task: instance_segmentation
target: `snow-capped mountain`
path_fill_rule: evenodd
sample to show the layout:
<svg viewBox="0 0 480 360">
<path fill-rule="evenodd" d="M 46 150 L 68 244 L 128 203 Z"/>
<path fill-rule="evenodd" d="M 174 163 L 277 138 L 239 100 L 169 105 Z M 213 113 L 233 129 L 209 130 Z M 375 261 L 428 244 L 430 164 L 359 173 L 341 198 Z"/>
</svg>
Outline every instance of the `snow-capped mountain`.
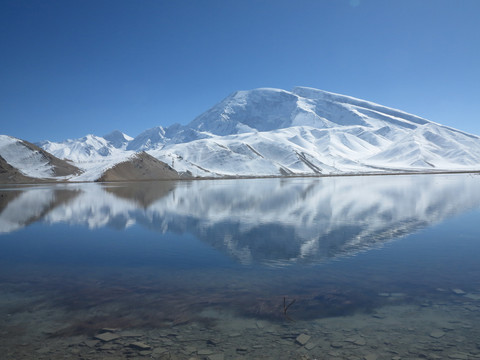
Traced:
<svg viewBox="0 0 480 360">
<path fill-rule="evenodd" d="M 133 139 L 119 131 L 115 131 L 103 137 L 88 135 L 83 138 L 56 143 L 47 141 L 40 144 L 43 149 L 62 159 L 67 159 L 85 172 L 80 178 L 72 176 L 71 180 L 95 180 L 101 177 L 102 173 L 121 162 L 127 161 L 135 153 L 144 151 L 176 170 L 197 176 L 261 176 L 369 173 L 387 172 L 460 171 L 480 170 L 480 137 L 441 125 L 411 114 L 363 100 L 310 88 L 298 87 L 290 91 L 266 88 L 235 92 L 186 125 L 158 126 L 145 131 Z"/>
<path fill-rule="evenodd" d="M 167 140 L 165 136 L 165 130 L 162 126 L 158 126 L 147 130 L 143 132 L 136 137 L 128 144 L 127 149 L 135 151 L 143 151 L 148 150 L 155 149 L 164 145 Z"/>
<path fill-rule="evenodd" d="M 480 137 L 440 125 L 417 116 L 366 101 L 314 89 L 298 87 L 291 92 L 277 89 L 260 89 L 236 92 L 194 120 L 184 128 L 201 140 L 178 143 L 173 136 L 171 142 L 163 140 L 164 146 L 150 150 L 150 154 L 168 163 L 179 171 L 189 171 L 198 176 L 294 175 L 446 170 L 480 170 Z"/>
<path fill-rule="evenodd" d="M 117 130 L 114 130 L 114 131 L 108 134 L 103 136 L 103 138 L 109 142 L 112 146 L 118 149 L 122 149 L 125 150 L 130 142 L 134 139 L 133 138 Z"/>
<path fill-rule="evenodd" d="M 39 144 L 42 148 L 57 157 L 63 159 L 67 159 L 79 163 L 86 162 L 119 155 L 125 151 L 132 138 L 118 131 L 115 131 L 103 137 L 101 137 L 90 134 L 78 139 L 69 139 L 61 143 L 45 141 Z"/>
</svg>

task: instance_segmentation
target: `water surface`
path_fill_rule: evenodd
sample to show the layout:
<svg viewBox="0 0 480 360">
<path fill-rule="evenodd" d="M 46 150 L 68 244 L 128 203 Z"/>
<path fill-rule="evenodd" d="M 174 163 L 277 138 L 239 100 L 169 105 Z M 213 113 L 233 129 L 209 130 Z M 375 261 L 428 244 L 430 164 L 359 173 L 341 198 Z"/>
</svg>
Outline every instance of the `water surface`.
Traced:
<svg viewBox="0 0 480 360">
<path fill-rule="evenodd" d="M 227 180 L 106 184 L 67 184 L 0 187 L 0 350 L 10 359 L 92 359 L 149 357 L 159 359 L 352 359 L 479 358 L 480 265 L 479 259 L 480 175 L 413 175 L 403 176 Z"/>
</svg>

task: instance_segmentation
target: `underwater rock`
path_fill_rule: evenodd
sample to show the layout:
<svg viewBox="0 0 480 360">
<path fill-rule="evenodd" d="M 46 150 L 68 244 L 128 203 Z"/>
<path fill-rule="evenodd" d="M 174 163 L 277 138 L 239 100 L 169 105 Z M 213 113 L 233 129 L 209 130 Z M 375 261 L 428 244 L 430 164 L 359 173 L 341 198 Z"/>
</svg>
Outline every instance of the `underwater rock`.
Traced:
<svg viewBox="0 0 480 360">
<path fill-rule="evenodd" d="M 130 344 L 129 343 L 129 347 L 141 350 L 150 350 L 151 348 L 152 347 L 142 342 L 135 342 Z"/>
<path fill-rule="evenodd" d="M 302 346 L 303 346 L 310 340 L 311 336 L 307 335 L 302 333 L 303 334 L 298 335 L 298 336 L 295 341 Z"/>
<path fill-rule="evenodd" d="M 218 353 L 220 354 L 213 354 L 208 356 L 208 360 L 224 360 L 224 354 L 222 353 Z"/>
<path fill-rule="evenodd" d="M 443 337 L 445 334 L 446 333 L 440 330 L 436 330 L 432 331 L 430 334 L 429 333 L 430 337 L 437 338 L 437 339 Z"/>
<path fill-rule="evenodd" d="M 104 332 L 106 333 L 97 334 L 99 335 L 94 336 L 94 338 L 102 341 L 107 342 L 120 338 L 120 336 L 116 334 L 108 332 Z"/>
<path fill-rule="evenodd" d="M 85 340 L 83 343 L 88 347 L 92 348 L 96 346 L 96 345 L 100 343 L 99 342 L 98 340 Z"/>
</svg>

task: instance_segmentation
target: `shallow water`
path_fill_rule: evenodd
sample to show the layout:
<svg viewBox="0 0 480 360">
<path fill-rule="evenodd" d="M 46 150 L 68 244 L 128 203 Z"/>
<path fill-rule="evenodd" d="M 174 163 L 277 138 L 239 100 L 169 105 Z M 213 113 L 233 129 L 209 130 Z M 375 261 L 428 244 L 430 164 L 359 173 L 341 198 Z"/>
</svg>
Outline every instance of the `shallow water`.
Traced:
<svg viewBox="0 0 480 360">
<path fill-rule="evenodd" d="M 231 180 L 104 184 L 65 184 L 0 188 L 0 352 L 7 359 L 114 359 L 123 358 L 191 359 L 473 359 L 480 358 L 480 233 L 477 224 L 480 219 L 480 175 L 413 175 L 399 176 Z"/>
</svg>

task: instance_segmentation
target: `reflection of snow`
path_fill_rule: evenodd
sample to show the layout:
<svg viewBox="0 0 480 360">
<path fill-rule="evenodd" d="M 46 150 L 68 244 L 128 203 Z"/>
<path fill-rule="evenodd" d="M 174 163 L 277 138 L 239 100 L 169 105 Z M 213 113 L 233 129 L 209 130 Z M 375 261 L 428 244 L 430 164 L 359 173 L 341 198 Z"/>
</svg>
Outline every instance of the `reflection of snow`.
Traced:
<svg viewBox="0 0 480 360">
<path fill-rule="evenodd" d="M 189 232 L 245 263 L 260 261 L 312 261 L 358 251 L 407 234 L 461 212 L 480 206 L 480 177 L 465 175 L 414 175 L 410 176 L 386 176 L 278 179 L 224 180 L 166 183 L 141 183 L 130 193 L 128 185 L 103 186 L 99 184 L 73 184 L 62 186 L 63 191 L 77 191 L 78 195 L 67 202 L 56 203 L 55 188 L 46 186 L 25 191 L 9 203 L 0 215 L 0 231 L 7 232 L 17 229 L 38 218 L 48 223 L 64 223 L 85 225 L 92 229 L 107 226 L 122 230 L 132 226 L 144 226 L 163 233 L 169 231 L 182 233 Z"/>
<path fill-rule="evenodd" d="M 40 188 L 42 189 L 29 190 L 25 191 L 8 204 L 7 205 L 0 215 L 0 233 L 5 233 L 13 231 L 28 225 L 30 221 L 38 219 L 48 208 L 55 200 L 55 196 L 53 188 Z"/>
</svg>

